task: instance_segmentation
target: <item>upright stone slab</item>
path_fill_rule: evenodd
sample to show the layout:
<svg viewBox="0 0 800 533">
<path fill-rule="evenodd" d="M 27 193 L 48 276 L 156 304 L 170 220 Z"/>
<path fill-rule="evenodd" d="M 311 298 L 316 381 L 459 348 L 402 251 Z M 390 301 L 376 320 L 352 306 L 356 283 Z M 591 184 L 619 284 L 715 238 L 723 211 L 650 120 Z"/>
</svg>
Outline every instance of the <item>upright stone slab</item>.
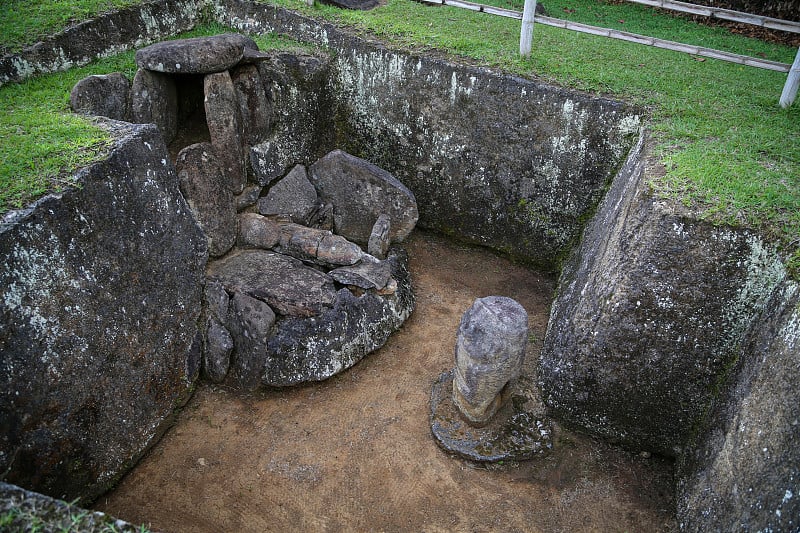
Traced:
<svg viewBox="0 0 800 533">
<path fill-rule="evenodd" d="M 245 158 L 245 151 L 242 139 L 239 105 L 233 83 L 228 71 L 205 75 L 204 79 L 205 109 L 207 122 L 212 145 L 221 163 L 233 194 L 238 195 L 243 191 L 247 180 Z"/>
<path fill-rule="evenodd" d="M 258 50 L 257 46 L 253 40 L 239 34 L 222 34 L 213 36 L 164 41 L 150 45 L 137 51 L 135 57 L 136 63 L 140 68 L 158 72 L 176 74 L 205 74 L 225 71 L 236 65 L 244 57 L 245 49 Z"/>
<path fill-rule="evenodd" d="M 267 195 L 260 198 L 258 202 L 258 212 L 263 215 L 288 215 L 292 221 L 304 225 L 317 204 L 317 193 L 314 187 L 308 179 L 306 168 L 302 165 L 296 165 L 287 175 L 271 186 Z"/>
<path fill-rule="evenodd" d="M 477 299 L 463 315 L 458 329 L 455 350 L 455 363 L 453 381 L 453 402 L 465 418 L 473 424 L 482 425 L 489 421 L 506 400 L 501 393 L 511 381 L 518 377 L 524 359 L 528 333 L 528 316 L 524 308 L 513 299 L 499 296 L 491 296 Z"/>
<path fill-rule="evenodd" d="M 131 82 L 121 73 L 117 72 L 105 75 L 91 75 L 76 83 L 70 94 L 70 106 L 75 113 L 107 117 L 118 120 L 131 121 Z"/>
<path fill-rule="evenodd" d="M 418 209 L 413 193 L 389 173 L 366 161 L 336 149 L 312 165 L 310 169 L 310 178 L 322 199 L 331 202 L 334 206 L 335 233 L 361 244 L 367 245 L 375 222 L 382 213 L 388 214 L 391 222 L 390 241 L 395 242 L 402 241 L 413 230 L 418 218 Z"/>
<path fill-rule="evenodd" d="M 644 159 L 635 149 L 585 232 L 580 245 L 562 271 L 542 351 L 539 377 L 543 398 L 555 417 L 595 435 L 639 449 L 671 456 L 680 455 L 718 391 L 719 384 L 736 359 L 736 350 L 750 324 L 762 311 L 770 295 L 784 274 L 779 258 L 755 234 L 702 220 L 677 202 L 654 198 L 644 179 Z"/>
<path fill-rule="evenodd" d="M 798 408 L 800 400 L 800 288 L 796 282 L 786 281 L 774 292 L 765 312 L 750 330 L 750 339 L 744 345 L 733 373 L 708 416 L 692 447 L 683 454 L 677 465 L 677 519 L 683 531 L 800 531 L 800 426 Z"/>
<path fill-rule="evenodd" d="M 134 78 L 132 86 L 131 105 L 132 118 L 134 122 L 143 124 L 150 123 L 156 124 L 164 137 L 164 141 L 168 144 L 173 140 L 177 132 L 177 91 L 174 81 L 171 77 L 164 74 L 143 69 L 139 69 Z"/>
<path fill-rule="evenodd" d="M 390 237 L 391 221 L 389 216 L 385 214 L 381 214 L 376 221 L 371 232 L 368 242 L 368 253 L 379 259 L 385 259 L 390 243 Z"/>
<path fill-rule="evenodd" d="M 261 379 L 267 359 L 267 342 L 276 317 L 269 305 L 262 301 L 241 292 L 236 292 L 231 300 L 231 304 L 228 320 L 228 325 L 233 337 L 234 349 L 228 381 L 240 389 L 249 391 L 258 388 L 261 383 Z"/>
<path fill-rule="evenodd" d="M 209 143 L 197 143 L 184 148 L 177 156 L 176 164 L 181 190 L 201 227 L 207 235 L 209 253 L 213 258 L 223 255 L 233 247 L 237 237 L 237 215 L 233 195 L 221 169 L 213 148 Z"/>
<path fill-rule="evenodd" d="M 233 339 L 227 327 L 230 298 L 221 283 L 211 280 L 207 280 L 205 288 L 205 299 L 206 319 L 203 349 L 203 374 L 206 379 L 214 383 L 221 383 L 227 375 L 230 365 L 230 359 L 233 348 Z"/>
<path fill-rule="evenodd" d="M 248 146 L 253 146 L 263 141 L 269 133 L 271 108 L 265 90 L 265 86 L 257 67 L 253 65 L 242 65 L 235 68 L 230 74 L 237 94 L 242 121 L 243 143 Z"/>
<path fill-rule="evenodd" d="M 77 187 L 43 198 L 25 210 L 4 216 L 0 225 L 0 380 L 0 470 L 5 480 L 58 498 L 91 500 L 112 486 L 159 437 L 190 393 L 200 365 L 198 325 L 207 255 L 205 238 L 178 189 L 178 181 L 160 133 L 154 126 L 104 121 L 98 123 L 109 128 L 116 139 L 109 157 L 76 173 Z"/>
</svg>

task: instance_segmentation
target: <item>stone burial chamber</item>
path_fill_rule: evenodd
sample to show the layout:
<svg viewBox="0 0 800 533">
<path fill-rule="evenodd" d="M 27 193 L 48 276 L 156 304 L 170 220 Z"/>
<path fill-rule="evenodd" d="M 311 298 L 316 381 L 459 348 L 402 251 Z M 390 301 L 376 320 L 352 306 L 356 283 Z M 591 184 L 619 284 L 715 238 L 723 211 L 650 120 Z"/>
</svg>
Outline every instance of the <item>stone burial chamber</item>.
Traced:
<svg viewBox="0 0 800 533">
<path fill-rule="evenodd" d="M 91 113 L 108 112 L 109 102 L 119 103 L 117 117 L 126 118 L 124 101 L 130 100 L 130 120 L 155 123 L 174 154 L 180 189 L 206 238 L 210 258 L 201 326 L 203 375 L 212 382 L 224 382 L 247 391 L 263 386 L 285 386 L 329 377 L 350 366 L 375 349 L 411 314 L 414 304 L 404 251 L 389 247 L 408 236 L 419 217 L 414 194 L 388 172 L 340 150 L 334 150 L 308 167 L 297 163 L 283 176 L 275 170 L 269 175 L 248 170 L 250 148 L 268 137 L 271 105 L 264 79 L 256 65 L 271 60 L 251 39 L 236 33 L 161 42 L 136 51 L 138 70 L 130 88 L 119 75 L 89 77 L 76 84 L 70 97 L 74 110 Z"/>
</svg>

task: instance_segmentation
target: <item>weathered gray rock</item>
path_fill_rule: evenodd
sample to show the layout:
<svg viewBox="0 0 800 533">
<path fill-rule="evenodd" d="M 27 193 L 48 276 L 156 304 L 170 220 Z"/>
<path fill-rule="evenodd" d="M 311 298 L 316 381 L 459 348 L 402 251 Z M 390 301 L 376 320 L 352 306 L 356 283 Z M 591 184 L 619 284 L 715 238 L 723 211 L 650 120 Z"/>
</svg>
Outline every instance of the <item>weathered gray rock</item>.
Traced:
<svg viewBox="0 0 800 533">
<path fill-rule="evenodd" d="M 280 224 L 281 232 L 280 243 L 277 250 L 283 253 L 302 260 L 316 263 L 323 266 L 333 266 L 352 265 L 358 262 L 364 254 L 360 247 L 344 238 L 326 231 L 290 223 Z"/>
<path fill-rule="evenodd" d="M 70 94 L 70 105 L 73 111 L 77 113 L 107 117 L 118 120 L 131 121 L 131 82 L 121 73 L 117 72 L 105 75 L 91 75 L 76 83 Z"/>
<path fill-rule="evenodd" d="M 239 216 L 239 237 L 238 242 L 240 247 L 247 248 L 273 249 L 280 241 L 281 235 L 281 228 L 278 224 L 271 220 L 255 213 L 245 213 Z"/>
<path fill-rule="evenodd" d="M 230 364 L 230 358 L 233 347 L 233 340 L 225 325 L 228 319 L 228 311 L 230 299 L 222 284 L 214 280 L 207 280 L 205 287 L 205 300 L 206 318 L 203 342 L 203 374 L 206 380 L 216 383 L 222 382 L 227 374 Z"/>
<path fill-rule="evenodd" d="M 73 504 L 5 483 L 0 482 L 0 516 L 4 517 L 3 530 L 9 532 L 48 531 L 65 531 L 87 533 L 101 533 L 109 531 L 124 533 L 134 533 L 142 531 L 142 528 L 100 512 L 83 509 Z"/>
<path fill-rule="evenodd" d="M 376 221 L 372 229 L 368 242 L 368 253 L 379 259 L 385 259 L 390 243 L 390 237 L 391 221 L 389 216 L 385 214 L 381 214 Z"/>
<path fill-rule="evenodd" d="M 234 341 L 228 329 L 214 317 L 209 317 L 207 321 L 204 340 L 203 367 L 203 374 L 205 378 L 213 383 L 221 383 L 225 378 L 230 367 L 231 356 L 234 346 Z"/>
<path fill-rule="evenodd" d="M 334 213 L 335 233 L 361 244 L 367 244 L 375 222 L 381 214 L 386 213 L 391 219 L 390 241 L 395 242 L 401 241 L 413 230 L 418 218 L 417 205 L 413 193 L 388 172 L 366 161 L 338 150 L 331 152 L 310 167 L 310 178 L 321 198 L 334 205 Z"/>
<path fill-rule="evenodd" d="M 236 65 L 243 57 L 245 48 L 257 50 L 257 46 L 251 39 L 239 34 L 224 34 L 212 36 L 164 41 L 148 46 L 137 51 L 135 57 L 136 63 L 140 68 L 164 73 L 181 74 L 204 74 L 224 71 Z"/>
<path fill-rule="evenodd" d="M 305 224 L 309 216 L 317 205 L 317 193 L 314 187 L 308 179 L 306 168 L 301 165 L 296 165 L 288 174 L 270 187 L 269 192 L 258 200 L 258 212 L 263 215 L 288 215 L 292 221 L 301 224 Z"/>
<path fill-rule="evenodd" d="M 206 280 L 204 295 L 204 303 L 209 316 L 213 317 L 224 324 L 227 320 L 228 311 L 230 298 L 224 287 L 220 282 L 213 280 Z"/>
<path fill-rule="evenodd" d="M 539 378 L 543 396 L 553 415 L 592 434 L 643 450 L 679 456 L 718 391 L 718 385 L 736 358 L 736 350 L 748 326 L 763 309 L 768 298 L 784 274 L 779 260 L 754 234 L 701 220 L 678 203 L 654 198 L 643 176 L 644 163 L 634 150 L 585 233 L 580 246 L 563 269 L 542 352 Z"/>
<path fill-rule="evenodd" d="M 341 284 L 354 286 L 369 290 L 372 289 L 377 290 L 385 288 L 391 278 L 391 269 L 390 264 L 386 261 L 377 260 L 371 256 L 365 254 L 362 258 L 360 262 L 354 265 L 342 267 L 329 271 L 328 275 Z"/>
<path fill-rule="evenodd" d="M 502 393 L 509 383 L 518 377 L 525 355 L 525 349 L 528 338 L 528 315 L 524 308 L 512 298 L 497 296 L 476 299 L 462 317 L 457 334 L 453 383 L 453 402 L 463 416 L 472 424 L 481 425 L 486 423 L 502 406 L 507 399 Z"/>
<path fill-rule="evenodd" d="M 396 250 L 391 253 L 388 260 L 392 266 L 392 274 L 398 281 L 398 289 L 395 295 L 385 297 L 369 292 L 357 297 L 346 289 L 338 291 L 333 307 L 324 310 L 321 315 L 310 318 L 287 318 L 277 322 L 273 336 L 269 340 L 269 354 L 261 382 L 268 386 L 287 386 L 309 381 L 323 380 L 351 366 L 384 344 L 392 332 L 399 328 L 414 309 L 414 297 L 407 268 L 407 258 L 404 251 Z"/>
<path fill-rule="evenodd" d="M 309 165 L 335 146 L 336 140 L 335 120 L 337 115 L 331 92 L 331 56 L 321 53 L 316 55 L 293 52 L 272 52 L 272 58 L 257 65 L 265 86 L 272 107 L 271 134 L 265 142 L 251 149 L 250 156 L 254 174 L 253 181 L 265 185 L 273 177 L 283 176 L 296 164 Z"/>
<path fill-rule="evenodd" d="M 176 167 L 180 183 L 180 188 L 199 224 L 207 236 L 209 253 L 213 257 L 221 256 L 231 249 L 237 238 L 237 218 L 233 195 L 219 164 L 213 148 L 210 143 L 197 143 L 184 148 L 177 156 Z"/>
<path fill-rule="evenodd" d="M 200 368 L 198 325 L 207 252 L 206 240 L 179 191 L 178 180 L 163 141 L 155 126 L 98 120 L 98 124 L 108 128 L 116 139 L 110 157 L 76 173 L 77 187 L 44 198 L 23 211 L 6 216 L 0 226 L 0 382 L 0 467 L 4 480 L 61 498 L 91 500 L 112 486 L 158 438 L 171 421 L 174 411 L 187 399 Z"/>
<path fill-rule="evenodd" d="M 262 191 L 262 187 L 258 185 L 252 185 L 244 188 L 241 194 L 237 195 L 235 198 L 237 212 L 241 212 L 256 205 Z"/>
<path fill-rule="evenodd" d="M 243 143 L 251 147 L 263 141 L 269 132 L 271 110 L 264 87 L 264 83 L 256 66 L 252 65 L 243 65 L 236 68 L 230 73 L 238 99 L 240 112 Z"/>
<path fill-rule="evenodd" d="M 144 124 L 151 123 L 156 124 L 164 137 L 164 141 L 168 144 L 174 139 L 177 132 L 177 90 L 173 79 L 169 76 L 156 72 L 141 69 L 136 72 L 133 82 L 131 92 L 131 117 L 134 122 Z"/>
<path fill-rule="evenodd" d="M 264 302 L 240 292 L 236 292 L 231 300 L 231 306 L 228 319 L 228 327 L 232 335 L 235 346 L 229 372 L 229 382 L 238 388 L 247 391 L 256 389 L 260 384 L 260 378 L 266 362 L 267 352 L 267 340 L 270 335 L 276 317 L 271 308 Z"/>
<path fill-rule="evenodd" d="M 333 205 L 329 203 L 324 203 L 318 202 L 317 204 L 308 217 L 307 225 L 314 228 L 332 232 L 334 228 Z"/>
<path fill-rule="evenodd" d="M 250 148 L 249 155 L 250 167 L 253 173 L 253 180 L 259 185 L 263 187 L 268 185 L 278 178 L 285 175 L 287 167 L 287 160 L 279 155 L 277 143 L 267 141 Z"/>
<path fill-rule="evenodd" d="M 244 148 L 241 129 L 241 119 L 239 115 L 239 104 L 229 72 L 225 71 L 206 75 L 204 79 L 205 109 L 211 142 L 220 161 L 232 192 L 237 195 L 243 191 L 247 180 Z"/>
<path fill-rule="evenodd" d="M 781 531 L 792 532 L 800 530 L 800 424 L 798 420 L 800 369 L 800 289 L 796 283 L 786 281 L 774 292 L 765 312 L 750 330 L 750 337 L 741 352 L 735 369 L 706 420 L 692 447 L 683 454 L 677 465 L 677 517 L 682 531 Z"/>
<path fill-rule="evenodd" d="M 277 253 L 258 250 L 245 250 L 209 264 L 208 271 L 209 277 L 220 281 L 229 293 L 241 292 L 266 302 L 279 314 L 291 316 L 306 317 L 318 315 L 333 305 L 336 299 L 336 292 L 331 278 L 325 274 L 302 264 L 299 260 Z"/>
</svg>

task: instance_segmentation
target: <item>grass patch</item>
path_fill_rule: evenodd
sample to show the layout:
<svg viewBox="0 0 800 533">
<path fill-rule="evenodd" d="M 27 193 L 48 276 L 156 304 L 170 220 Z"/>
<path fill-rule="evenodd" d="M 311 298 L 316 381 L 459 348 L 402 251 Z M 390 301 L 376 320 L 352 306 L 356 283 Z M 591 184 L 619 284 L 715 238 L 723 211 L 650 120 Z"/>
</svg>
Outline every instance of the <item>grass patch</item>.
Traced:
<svg viewBox="0 0 800 533">
<path fill-rule="evenodd" d="M 143 0 L 49 0 L 45 1 L 15 0 L 0 0 L 0 34 L 2 38 L 0 45 L 0 52 L 5 53 L 21 50 L 23 46 L 33 43 L 47 36 L 60 31 L 71 24 L 83 21 L 102 13 L 137 4 L 141 4 Z"/>
</svg>

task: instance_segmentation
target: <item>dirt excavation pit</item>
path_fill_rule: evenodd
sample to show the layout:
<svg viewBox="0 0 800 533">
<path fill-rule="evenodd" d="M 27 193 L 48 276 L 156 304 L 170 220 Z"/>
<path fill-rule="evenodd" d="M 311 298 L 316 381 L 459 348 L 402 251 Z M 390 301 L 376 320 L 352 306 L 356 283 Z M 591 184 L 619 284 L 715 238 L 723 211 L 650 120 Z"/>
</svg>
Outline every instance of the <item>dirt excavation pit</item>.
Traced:
<svg viewBox="0 0 800 533">
<path fill-rule="evenodd" d="M 453 244 L 443 238 L 416 231 L 406 244 L 418 306 L 411 317 L 385 346 L 350 369 L 323 382 L 245 395 L 203 383 L 170 431 L 115 489 L 98 500 L 94 508 L 134 523 L 149 524 L 152 529 L 173 532 L 328 530 L 415 531 L 674 531 L 673 462 L 654 456 L 633 453 L 556 427 L 552 453 L 526 462 L 483 465 L 452 457 L 436 446 L 429 427 L 429 399 L 433 380 L 453 366 L 454 337 L 462 314 L 478 296 L 507 295 L 519 301 L 529 313 L 531 338 L 527 357 L 537 357 L 545 333 L 555 278 L 513 264 L 486 251 Z"/>
</svg>

